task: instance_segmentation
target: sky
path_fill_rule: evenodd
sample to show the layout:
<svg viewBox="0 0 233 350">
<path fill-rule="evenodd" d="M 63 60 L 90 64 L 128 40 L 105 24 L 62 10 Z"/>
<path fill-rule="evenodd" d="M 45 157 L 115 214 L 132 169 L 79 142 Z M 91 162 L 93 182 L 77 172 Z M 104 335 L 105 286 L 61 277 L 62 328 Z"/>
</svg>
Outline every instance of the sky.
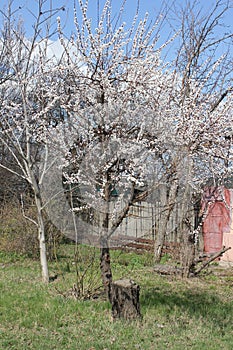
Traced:
<svg viewBox="0 0 233 350">
<path fill-rule="evenodd" d="M 26 30 L 29 35 L 32 33 L 32 24 L 34 20 L 33 15 L 38 14 L 38 0 L 13 0 L 13 8 L 17 10 L 17 16 L 22 16 Z M 65 11 L 60 11 L 58 15 L 61 17 L 66 33 L 69 34 L 73 29 L 73 0 L 47 0 L 44 9 L 48 9 L 52 3 L 52 8 L 60 8 L 64 7 Z M 141 0 L 140 7 L 140 14 L 143 18 L 144 12 L 149 12 L 152 17 L 159 13 L 163 0 Z M 132 20 L 134 14 L 136 9 L 137 0 L 127 0 L 124 13 L 122 20 L 128 23 Z M 95 23 L 97 19 L 98 2 L 100 9 L 103 8 L 104 0 L 89 0 L 89 8 L 88 13 L 90 17 L 92 17 Z M 112 3 L 113 13 L 117 13 L 117 11 L 120 7 L 121 1 L 117 0 L 113 0 Z M 9 0 L 0 0 L 0 10 L 4 10 Z"/>
<path fill-rule="evenodd" d="M 160 34 L 161 35 L 159 44 L 163 44 L 167 39 L 173 30 L 178 28 L 174 28 L 175 22 L 178 17 L 179 9 L 186 4 L 186 0 L 140 0 L 140 17 L 144 17 L 145 12 L 148 12 L 151 20 L 154 20 L 163 9 L 162 13 L 165 14 L 166 12 L 163 5 L 170 7 L 170 14 L 167 16 Z M 73 16 L 73 4 L 74 0 L 41 0 L 45 2 L 43 9 L 44 14 L 50 7 L 57 8 L 62 8 L 65 10 L 61 10 L 56 13 L 53 20 L 53 27 L 56 28 L 56 17 L 60 17 L 64 33 L 68 36 L 74 31 Z M 13 0 L 13 9 L 16 10 L 15 15 L 16 18 L 22 18 L 24 23 L 25 30 L 28 37 L 32 36 L 33 30 L 32 26 L 38 13 L 38 0 Z M 135 13 L 137 0 L 127 0 L 126 3 L 124 12 L 120 21 L 124 21 L 129 25 L 131 22 Z M 95 26 L 98 18 L 97 13 L 98 3 L 101 10 L 105 1 L 106 0 L 89 0 L 89 6 L 88 15 L 93 19 L 93 26 Z M 228 13 L 224 18 L 224 25 L 229 26 L 228 31 L 233 32 L 233 0 L 229 0 L 232 6 Z M 210 13 L 210 9 L 216 4 L 216 0 L 198 0 L 199 6 L 206 13 Z M 112 4 L 113 14 L 116 14 L 121 5 L 121 1 L 117 0 L 112 0 Z M 0 10 L 4 11 L 9 0 L 0 0 Z M 2 19 L 0 15 L 0 27 L 2 27 Z M 56 35 L 51 39 L 57 40 Z M 194 3 L 194 0 L 190 0 L 191 3 Z M 223 32 L 226 29 L 222 28 Z M 220 30 L 218 34 L 220 35 Z"/>
<path fill-rule="evenodd" d="M 142 18 L 146 11 L 150 14 L 151 18 L 155 18 L 159 13 L 164 4 L 169 7 L 170 7 L 172 12 L 170 16 L 169 21 L 176 18 L 178 14 L 179 8 L 185 5 L 186 0 L 175 0 L 177 1 L 169 0 L 140 0 L 140 14 Z M 29 35 L 32 33 L 32 24 L 34 20 L 33 15 L 38 14 L 38 0 L 13 0 L 13 8 L 18 10 L 15 16 L 22 16 L 26 30 Z M 44 10 L 48 9 L 52 5 L 53 8 L 59 8 L 64 7 L 64 11 L 60 11 L 58 15 L 61 17 L 64 26 L 67 33 L 71 32 L 73 29 L 73 0 L 41 0 L 45 2 Z M 137 0 L 127 0 L 124 13 L 122 20 L 129 23 L 132 19 L 136 8 Z M 89 15 L 93 18 L 94 22 L 97 18 L 96 14 L 97 10 L 97 4 L 100 3 L 100 10 L 103 6 L 105 0 L 89 0 Z M 199 7 L 208 13 L 216 2 L 216 0 L 198 0 Z M 232 16 L 233 18 L 233 1 L 231 0 L 232 7 L 228 14 L 224 19 L 224 24 L 231 26 L 231 31 L 233 31 Z M 112 0 L 113 13 L 117 13 L 121 3 L 119 0 Z M 0 11 L 7 7 L 8 0 L 0 0 Z M 195 1 L 191 0 L 191 4 Z"/>
</svg>

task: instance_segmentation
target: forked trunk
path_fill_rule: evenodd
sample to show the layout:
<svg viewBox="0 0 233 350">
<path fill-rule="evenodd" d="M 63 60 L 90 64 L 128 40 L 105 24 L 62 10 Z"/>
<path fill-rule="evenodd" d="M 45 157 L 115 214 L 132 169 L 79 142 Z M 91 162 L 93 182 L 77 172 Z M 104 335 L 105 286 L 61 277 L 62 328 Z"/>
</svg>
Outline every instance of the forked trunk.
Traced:
<svg viewBox="0 0 233 350">
<path fill-rule="evenodd" d="M 28 164 L 26 164 L 27 168 L 28 177 L 30 180 L 34 194 L 36 209 L 37 207 L 37 216 L 38 238 L 39 244 L 40 258 L 41 268 L 42 280 L 45 284 L 49 282 L 49 275 L 47 257 L 46 241 L 45 236 L 45 228 L 43 216 L 42 212 L 43 210 L 43 205 L 41 197 L 40 186 L 38 180 L 35 175 L 31 170 L 31 167 L 27 165 L 31 163 L 29 159 Z"/>
</svg>

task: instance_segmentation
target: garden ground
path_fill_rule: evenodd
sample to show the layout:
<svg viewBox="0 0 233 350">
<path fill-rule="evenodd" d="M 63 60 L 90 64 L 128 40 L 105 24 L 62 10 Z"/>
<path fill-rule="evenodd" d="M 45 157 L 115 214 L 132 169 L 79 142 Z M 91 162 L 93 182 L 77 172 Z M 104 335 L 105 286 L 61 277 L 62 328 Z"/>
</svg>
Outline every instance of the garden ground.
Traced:
<svg viewBox="0 0 233 350">
<path fill-rule="evenodd" d="M 157 350 L 161 349 L 182 350 L 189 349 L 198 350 L 233 349 L 233 267 L 221 267 L 215 263 L 204 273 L 199 277 L 183 280 L 175 276 L 160 276 L 153 272 L 153 257 L 147 254 L 139 255 L 117 251 L 112 252 L 112 266 L 114 278 L 129 277 L 135 280 L 141 286 L 140 299 L 143 319 L 129 322 L 123 321 L 112 322 L 110 306 L 98 289 L 99 278 L 98 271 L 98 255 L 90 272 L 85 276 L 98 288 L 92 300 L 76 300 L 64 296 L 76 281 L 77 272 L 72 257 L 72 246 L 63 245 L 56 261 L 50 263 L 50 272 L 57 278 L 47 286 L 40 282 L 40 268 L 37 261 L 12 254 L 0 253 L 0 349 L 23 350 L 35 349 L 78 350 Z M 90 248 L 86 248 L 83 261 L 88 260 Z"/>
</svg>

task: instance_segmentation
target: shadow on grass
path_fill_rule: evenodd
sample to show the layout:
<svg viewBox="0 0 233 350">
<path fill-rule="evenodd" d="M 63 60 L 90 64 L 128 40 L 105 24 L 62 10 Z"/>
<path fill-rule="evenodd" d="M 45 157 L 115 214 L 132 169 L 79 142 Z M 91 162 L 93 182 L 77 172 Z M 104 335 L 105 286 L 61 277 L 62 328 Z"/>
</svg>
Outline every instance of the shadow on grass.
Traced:
<svg viewBox="0 0 233 350">
<path fill-rule="evenodd" d="M 162 290 L 162 288 L 151 288 L 151 289 L 142 291 L 141 296 L 141 307 L 145 310 L 154 310 L 169 318 L 176 315 L 188 314 L 188 317 L 198 319 L 202 318 L 205 322 L 222 329 L 227 326 L 231 327 L 233 320 L 233 302 L 225 302 L 220 299 L 219 296 L 209 292 L 200 292 L 196 290 L 174 291 Z"/>
</svg>

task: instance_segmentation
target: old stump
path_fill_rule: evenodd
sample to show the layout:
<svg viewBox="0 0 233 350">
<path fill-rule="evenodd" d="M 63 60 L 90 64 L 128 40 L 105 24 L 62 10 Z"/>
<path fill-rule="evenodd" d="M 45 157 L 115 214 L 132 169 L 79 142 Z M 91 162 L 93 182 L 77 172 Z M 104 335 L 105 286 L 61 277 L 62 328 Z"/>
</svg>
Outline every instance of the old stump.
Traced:
<svg viewBox="0 0 233 350">
<path fill-rule="evenodd" d="M 122 279 L 112 283 L 111 290 L 111 294 L 112 314 L 113 320 L 117 319 L 122 318 L 129 320 L 135 319 L 137 318 L 141 318 L 140 307 L 139 297 L 140 287 L 134 281 L 127 279 Z"/>
</svg>

